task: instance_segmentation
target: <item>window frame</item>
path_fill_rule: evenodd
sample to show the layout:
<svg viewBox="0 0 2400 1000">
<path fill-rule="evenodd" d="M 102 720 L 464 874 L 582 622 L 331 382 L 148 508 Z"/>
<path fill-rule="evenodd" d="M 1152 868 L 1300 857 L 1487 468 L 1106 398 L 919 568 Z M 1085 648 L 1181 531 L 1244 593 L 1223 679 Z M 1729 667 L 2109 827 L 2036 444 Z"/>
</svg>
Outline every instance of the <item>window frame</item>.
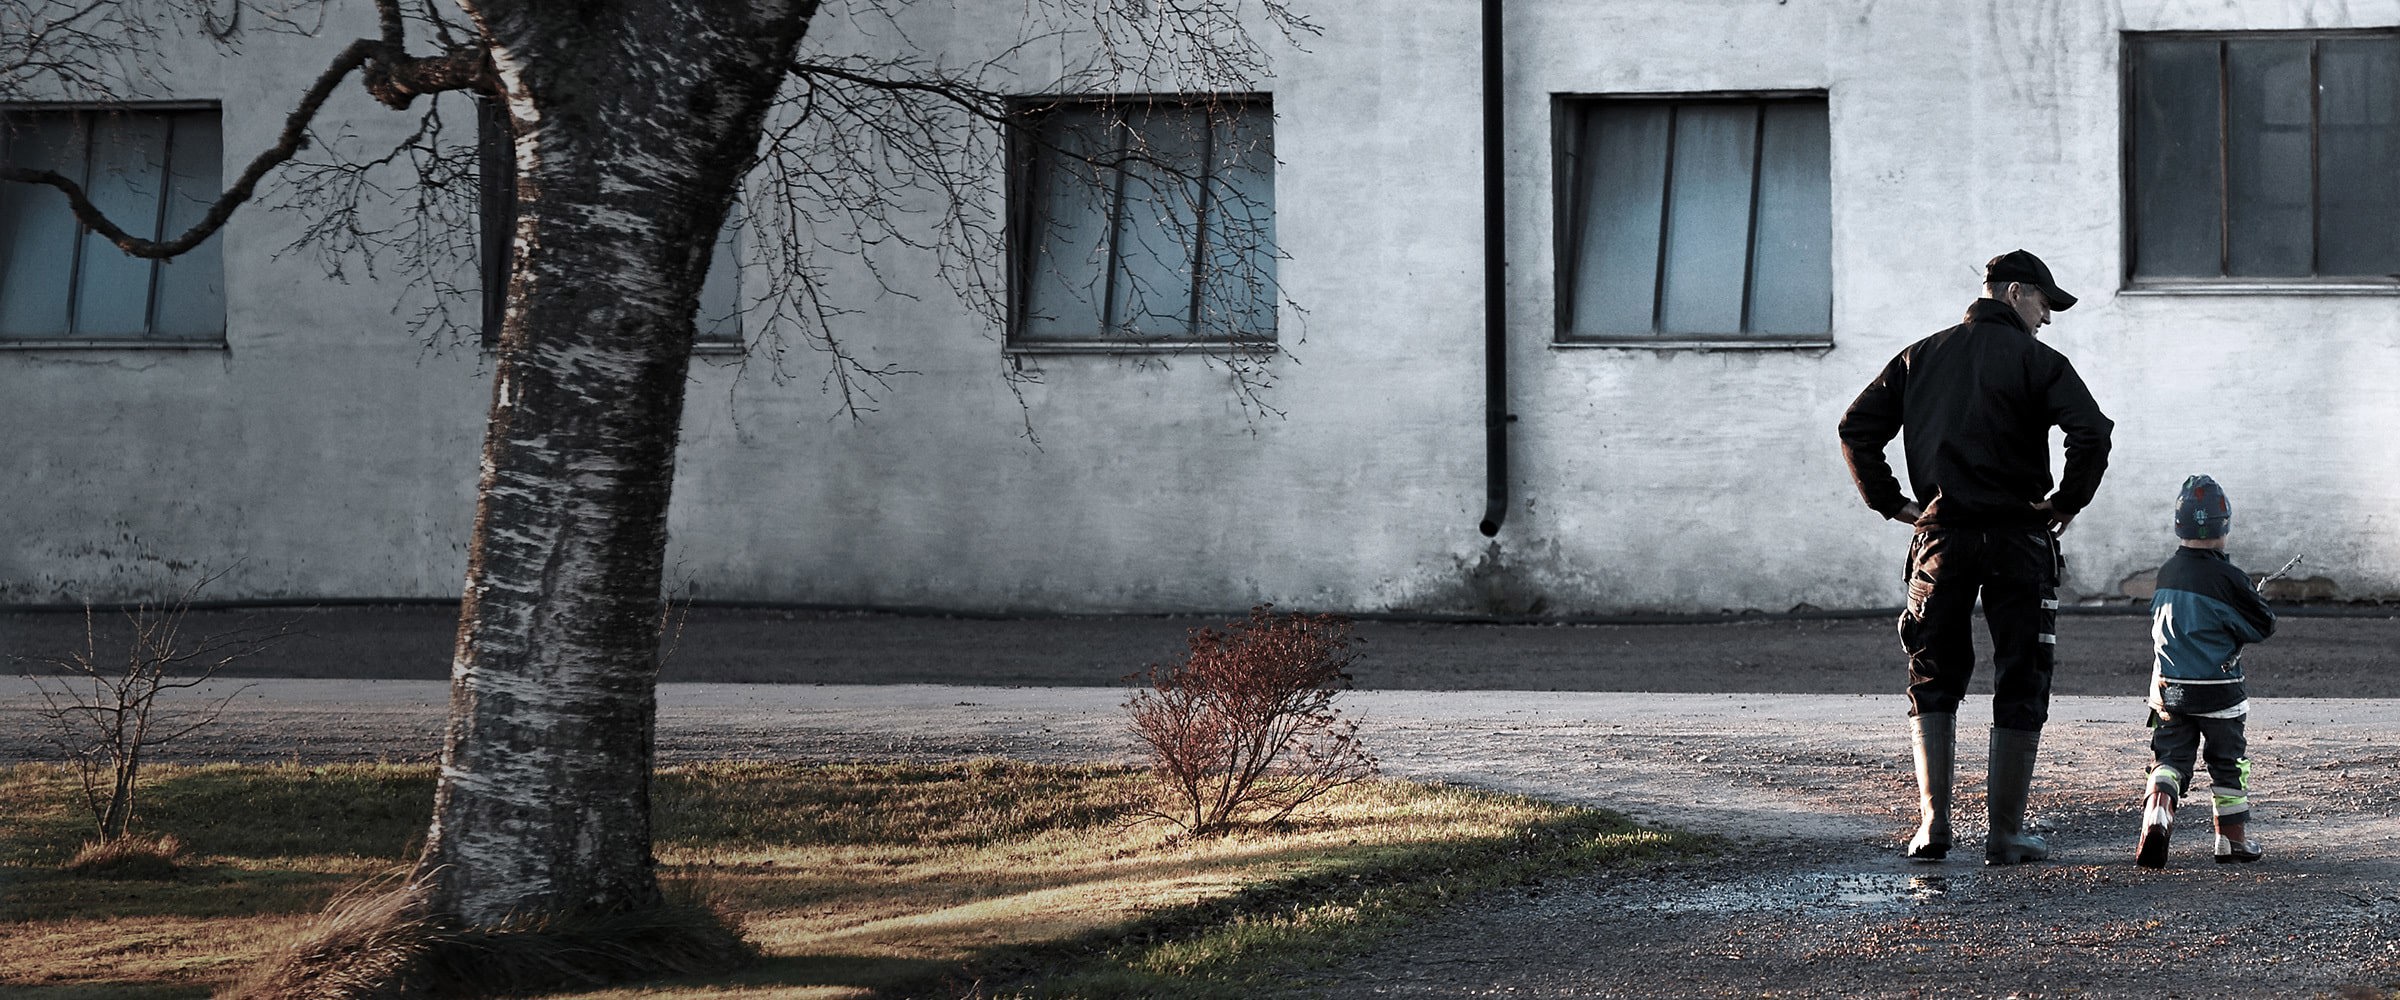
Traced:
<svg viewBox="0 0 2400 1000">
<path fill-rule="evenodd" d="M 183 337 L 78 337 L 70 335 L 14 337 L 0 336 L 0 351 L 65 350 L 224 351 L 228 348 L 230 284 L 226 279 L 221 229 L 207 239 L 218 244 L 218 283 L 219 313 L 214 334 Z M 76 101 L 0 101 L 0 115 L 31 113 L 93 114 L 210 112 L 216 115 L 219 134 L 217 189 L 209 193 L 211 203 L 223 194 L 224 113 L 221 101 L 184 99 L 116 102 Z M 156 327 L 158 269 L 170 263 L 166 260 L 150 260 L 150 276 L 146 292 L 145 327 Z M 166 215 L 164 177 L 174 169 L 172 158 L 161 164 L 161 203 L 153 226 L 162 226 Z M 91 234 L 79 218 L 75 221 L 78 249 L 75 255 L 80 260 L 80 242 Z M 46 187 L 5 182 L 15 186 L 31 188 Z M 162 240 L 181 233 L 154 236 Z M 172 126 L 167 144 L 172 151 Z M 78 266 L 69 272 L 72 283 Z"/>
<path fill-rule="evenodd" d="M 1801 88 L 1663 92 L 1558 92 L 1551 95 L 1552 153 L 1552 252 L 1553 328 L 1550 347 L 1568 349 L 1741 349 L 1764 350 L 1819 349 L 1834 347 L 1834 318 L 1838 313 L 1838 284 L 1828 281 L 1826 327 L 1823 333 L 1669 333 L 1658 331 L 1660 307 L 1653 303 L 1650 334 L 1574 334 L 1575 272 L 1580 260 L 1584 200 L 1579 175 L 1586 111 L 1601 104 L 1643 104 L 1671 106 L 1750 105 L 1809 102 L 1821 106 L 1826 114 L 1828 161 L 1825 179 L 1828 221 L 1826 263 L 1829 279 L 1834 265 L 1831 225 L 1833 187 L 1831 94 L 1827 89 Z M 1754 139 L 1747 237 L 1754 249 L 1757 238 L 1763 145 Z M 1756 274 L 1746 254 L 1742 313 L 1747 321 Z M 1659 267 L 1654 282 L 1663 287 L 1667 268 Z M 1672 184 L 1664 184 L 1660 193 L 1662 200 L 1671 198 Z"/>
<path fill-rule="evenodd" d="M 1283 306 L 1280 275 L 1270 275 L 1266 313 L 1275 325 L 1266 331 L 1214 336 L 1205 333 L 1151 337 L 1099 331 L 1099 336 L 1074 339 L 1027 338 L 1025 328 L 1029 307 L 1030 257 L 1034 251 L 1037 131 L 1042 113 L 1078 106 L 1163 106 L 1204 109 L 1235 104 L 1264 114 L 1271 143 L 1277 117 L 1271 91 L 1213 91 L 1143 92 L 1084 95 L 1036 94 L 1011 98 L 1006 143 L 1006 213 L 1003 225 L 1003 244 L 1007 270 L 1007 317 L 1004 354 L 1183 353 L 1234 348 L 1253 355 L 1278 351 Z M 1279 242 L 1267 251 L 1271 263 L 1285 259 Z M 1124 207 L 1119 196 L 1111 215 L 1112 226 Z M 1208 221 L 1197 217 L 1194 226 L 1205 234 Z M 1201 298 L 1200 283 L 1195 273 L 1193 300 Z M 1277 179 L 1270 173 L 1268 182 L 1270 193 Z M 1270 167 L 1281 163 L 1270 154 Z"/>
<path fill-rule="evenodd" d="M 2310 256 L 2312 272 L 2320 259 L 2324 188 L 2322 177 L 2322 99 L 2318 42 L 2349 38 L 2387 38 L 2400 45 L 2400 27 L 2123 31 L 2119 35 L 2118 62 L 2119 106 L 2119 145 L 2120 293 L 2135 295 L 2211 295 L 2257 293 L 2332 295 L 2400 295 L 2400 276 L 2350 275 L 2266 276 L 2230 274 L 2230 196 L 2231 99 L 2227 41 L 2303 40 L 2310 43 L 2309 73 L 2310 129 Z M 2137 276 L 2140 218 L 2137 214 L 2136 75 L 2139 45 L 2148 41 L 2206 41 L 2218 44 L 2218 274 L 2213 276 Z"/>
</svg>

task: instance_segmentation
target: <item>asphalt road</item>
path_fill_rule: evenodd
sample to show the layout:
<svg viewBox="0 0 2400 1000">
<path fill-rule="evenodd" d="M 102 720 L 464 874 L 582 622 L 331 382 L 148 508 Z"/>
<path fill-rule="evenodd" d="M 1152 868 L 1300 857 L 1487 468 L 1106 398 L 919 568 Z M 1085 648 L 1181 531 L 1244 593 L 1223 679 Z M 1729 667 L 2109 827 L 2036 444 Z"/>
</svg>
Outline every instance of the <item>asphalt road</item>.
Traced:
<svg viewBox="0 0 2400 1000">
<path fill-rule="evenodd" d="M 1466 624 L 1362 620 L 1355 682 L 1361 690 L 1513 690 L 1874 694 L 1896 692 L 1904 683 L 1904 665 L 1890 618 L 1757 619 L 1685 624 Z M 1223 623 L 1224 616 L 1150 616 L 999 619 L 877 613 L 699 608 L 667 644 L 662 681 L 785 684 L 950 684 L 1113 687 L 1146 667 L 1180 658 L 1189 629 Z M 341 679 L 446 679 L 455 627 L 455 607 L 418 605 L 193 612 L 183 627 L 189 637 L 221 633 L 245 625 L 288 625 L 291 636 L 227 666 L 224 676 Z M 2400 697 L 2400 617 L 2302 615 L 2286 616 L 2277 636 L 2244 656 L 2256 693 L 2265 697 Z M 2061 617 L 2057 694 L 2115 695 L 2140 690 L 2148 675 L 2148 621 L 2133 614 L 2074 614 Z M 0 613 L 0 653 L 21 666 L 82 648 L 85 622 L 81 613 Z M 104 649 L 121 619 L 104 613 L 96 617 Z"/>
</svg>

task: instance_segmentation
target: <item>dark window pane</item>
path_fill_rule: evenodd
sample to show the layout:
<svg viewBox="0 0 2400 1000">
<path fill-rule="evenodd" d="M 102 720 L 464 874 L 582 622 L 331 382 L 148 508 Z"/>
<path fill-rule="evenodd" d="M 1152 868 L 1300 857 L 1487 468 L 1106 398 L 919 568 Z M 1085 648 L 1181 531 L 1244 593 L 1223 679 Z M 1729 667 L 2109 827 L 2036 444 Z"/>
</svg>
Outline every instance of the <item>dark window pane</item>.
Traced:
<svg viewBox="0 0 2400 1000">
<path fill-rule="evenodd" d="M 1758 108 L 1750 105 L 1690 105 L 1677 109 L 1663 257 L 1665 273 L 1658 326 L 1662 333 L 1725 334 L 1741 330 Z"/>
<path fill-rule="evenodd" d="M 1823 99 L 1732 101 L 1699 99 L 1687 102 L 1592 100 L 1572 109 L 1581 133 L 1570 138 L 1575 154 L 1562 173 L 1560 277 L 1564 339 L 1825 335 L 1830 329 L 1830 196 L 1828 123 Z"/>
<path fill-rule="evenodd" d="M 742 344 L 742 306 L 738 249 L 743 213 L 742 207 L 738 202 L 731 208 L 712 248 L 710 264 L 705 276 L 696 317 L 696 342 L 714 344 Z"/>
<path fill-rule="evenodd" d="M 1036 129 L 1029 158 L 1028 205 L 1021 283 L 1025 293 L 1020 328 L 1024 337 L 1042 339 L 1092 339 L 1104 336 L 1108 273 L 1111 267 L 1111 210 L 1115 200 L 1116 171 L 1092 161 L 1114 161 L 1116 136 L 1108 125 L 1114 116 L 1092 108 L 1065 108 L 1047 114 Z"/>
<path fill-rule="evenodd" d="M 0 338 L 55 338 L 66 334 L 77 225 L 62 194 L 52 187 L 0 182 Z M 0 117 L 5 126 L 0 153 L 9 164 L 34 169 L 50 169 L 81 182 L 84 143 L 73 116 L 61 113 L 24 113 Z"/>
<path fill-rule="evenodd" d="M 1755 246 L 1752 250 L 1749 332 L 1772 334 L 1821 334 L 1829 331 L 1831 306 L 1829 140 L 1826 106 L 1821 101 L 1766 104 L 1762 139 Z"/>
<path fill-rule="evenodd" d="M 1581 214 L 1571 269 L 1572 305 L 1569 334 L 1581 336 L 1647 334 L 1653 331 L 1670 106 L 1662 104 L 1600 104 L 1587 110 L 1580 152 L 1577 201 Z"/>
<path fill-rule="evenodd" d="M 2335 276 L 2390 276 L 2400 271 L 2400 38 L 2388 37 L 2326 39 L 2319 46 L 2319 211 L 2318 273 Z"/>
<path fill-rule="evenodd" d="M 157 271 L 157 299 L 152 330 L 157 337 L 180 339 L 216 339 L 224 333 L 224 294 L 219 235 L 215 234 L 179 257 L 160 262 Z M 176 238 L 201 221 L 220 191 L 222 165 L 219 115 L 213 112 L 181 112 L 173 115 L 173 129 L 162 238 Z"/>
<path fill-rule="evenodd" d="M 167 128 L 164 116 L 102 113 L 91 116 L 88 193 L 94 206 L 133 236 L 155 238 L 162 197 Z M 147 333 L 153 262 L 128 255 L 94 233 L 83 235 L 76 289 L 74 334 L 97 337 L 140 337 Z"/>
<path fill-rule="evenodd" d="M 1206 248 L 1199 334 L 1215 336 L 1266 336 L 1276 329 L 1277 292 L 1274 217 L 1272 114 L 1260 106 L 1232 106 L 1214 124 L 1210 191 L 1204 237 Z"/>
<path fill-rule="evenodd" d="M 2219 143 L 2219 43 L 2214 41 L 2153 40 L 2141 42 L 2133 52 L 2131 200 L 2134 275 L 2142 277 L 2193 277 L 2221 275 L 2221 181 Z"/>
<path fill-rule="evenodd" d="M 1122 184 L 1123 194 L 1116 230 L 1116 251 L 1120 269 L 1112 286 L 1111 321 L 1125 333 L 1148 337 L 1180 337 L 1190 333 L 1199 220 L 1200 176 L 1206 162 L 1207 127 L 1202 108 L 1157 107 L 1134 110 L 1128 117 Z"/>
<path fill-rule="evenodd" d="M 2302 40 L 2243 40 L 2227 42 L 2228 97 L 2227 192 L 2227 274 L 2234 276 L 2290 277 L 2311 275 L 2313 251 L 2309 42 Z"/>
<path fill-rule="evenodd" d="M 1070 105 L 1042 113 L 1018 153 L 1023 203 L 1018 213 L 1019 338 L 1052 341 L 1274 336 L 1277 302 L 1271 110 L 1265 104 L 1228 101 Z"/>
<path fill-rule="evenodd" d="M 506 300 L 511 273 L 516 216 L 515 175 L 511 125 L 504 107 L 495 99 L 480 97 L 474 99 L 477 120 L 478 168 L 479 279 L 482 287 L 483 339 L 488 346 L 498 342 L 505 319 Z"/>
</svg>

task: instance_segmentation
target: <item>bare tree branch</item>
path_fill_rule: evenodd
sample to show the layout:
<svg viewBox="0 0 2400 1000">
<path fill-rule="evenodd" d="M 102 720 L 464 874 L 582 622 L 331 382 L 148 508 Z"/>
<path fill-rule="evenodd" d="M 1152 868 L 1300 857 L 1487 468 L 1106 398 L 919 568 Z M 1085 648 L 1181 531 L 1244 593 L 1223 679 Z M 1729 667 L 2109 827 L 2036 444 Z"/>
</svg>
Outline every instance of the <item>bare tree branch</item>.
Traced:
<svg viewBox="0 0 2400 1000">
<path fill-rule="evenodd" d="M 1005 125 L 1011 122 L 1005 97 L 997 92 L 975 85 L 962 76 L 943 75 L 933 79 L 887 79 L 820 63 L 797 62 L 791 68 L 793 75 L 804 78 L 828 77 L 882 90 L 918 92 L 935 96 L 955 105 L 969 114 L 994 124 Z"/>
<path fill-rule="evenodd" d="M 381 103 L 403 110 L 420 94 L 462 89 L 490 92 L 498 86 L 487 57 L 480 48 L 457 48 L 440 57 L 412 58 L 396 53 L 386 42 L 361 38 L 347 46 L 309 88 L 287 120 L 276 145 L 259 154 L 192 227 L 175 238 L 157 241 L 132 236 L 94 205 L 80 184 L 54 171 L 0 165 L 0 180 L 50 185 L 62 191 L 77 219 L 130 256 L 155 259 L 174 257 L 189 250 L 219 231 L 237 208 L 251 198 L 261 177 L 296 156 L 308 143 L 310 124 L 334 91 L 351 72 L 365 67 L 365 86 Z"/>
<path fill-rule="evenodd" d="M 1198 93 L 1201 107 L 1238 100 L 1268 69 L 1252 28 L 1265 23 L 1294 41 L 1319 30 L 1279 0 L 1104 0 L 1100 3 L 1031 0 L 1024 34 L 1012 45 L 964 67 L 943 66 L 916 54 L 879 58 L 823 52 L 794 60 L 789 88 L 754 175 L 754 245 L 765 246 L 771 287 L 755 304 L 791 325 L 770 325 L 755 349 L 785 381 L 783 337 L 791 334 L 832 359 L 824 385 L 853 417 L 870 410 L 883 380 L 865 376 L 834 329 L 847 313 L 824 308 L 821 284 L 833 276 L 817 259 L 837 259 L 865 274 L 879 297 L 911 299 L 923 272 L 886 276 L 884 247 L 904 247 L 932 259 L 935 274 L 985 322 L 989 336 L 1011 336 L 1012 310 L 1023 309 L 1023 288 L 1007 284 L 1045 266 L 1089 267 L 1027 254 L 1050 221 L 1037 217 L 1004 218 L 995 179 L 1030 157 L 1079 164 L 1092 184 L 1127 176 L 1152 206 L 1176 205 L 1187 220 L 1239 201 L 1185 147 L 1161 148 L 1119 120 L 1153 103 L 1150 92 Z M 1278 359 L 1290 349 L 1212 308 L 1194 328 L 1170 333 L 1111 329 L 1120 359 L 1145 368 L 1174 362 L 1146 341 L 1166 341 L 1224 372 L 1247 417 L 1282 414 L 1269 400 Z M 1221 227 L 1221 212 L 1204 235 L 1196 225 L 1163 236 L 1210 269 L 1238 260 L 1234 271 L 1214 270 L 1211 287 L 1269 303 L 1295 321 L 1304 315 L 1275 282 L 1271 261 L 1282 259 L 1265 224 Z M 909 5 L 869 0 L 847 13 L 863 34 L 885 37 L 884 51 L 924 53 L 901 20 Z M 1039 124 L 1047 115 L 1091 107 L 1136 140 L 1064 144 Z M 1091 54 L 1091 61 L 1027 92 L 1017 67 L 1053 41 Z M 1041 380 L 1039 363 L 1003 358 L 1000 375 L 1018 403 L 1028 439 L 1039 445 L 1024 387 Z M 1131 292 L 1165 303 L 1177 292 L 1144 286 Z"/>
<path fill-rule="evenodd" d="M 375 0 L 381 39 L 389 51 L 398 52 L 405 50 L 406 41 L 404 16 L 398 0 Z"/>
<path fill-rule="evenodd" d="M 151 79 L 143 60 L 155 48 L 159 35 L 157 24 L 142 11 L 118 0 L 0 0 L 0 99 L 22 99 L 44 92 L 78 93 L 111 100 Z"/>
</svg>

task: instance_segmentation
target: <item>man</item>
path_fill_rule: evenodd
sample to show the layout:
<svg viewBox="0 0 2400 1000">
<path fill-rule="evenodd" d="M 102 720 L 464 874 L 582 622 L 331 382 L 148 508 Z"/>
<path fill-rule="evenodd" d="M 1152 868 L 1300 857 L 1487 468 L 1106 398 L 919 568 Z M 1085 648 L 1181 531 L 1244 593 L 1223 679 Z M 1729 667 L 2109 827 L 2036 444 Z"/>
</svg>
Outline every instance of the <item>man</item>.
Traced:
<svg viewBox="0 0 2400 1000">
<path fill-rule="evenodd" d="M 1903 852 L 1914 860 L 1941 861 L 1952 843 L 1949 819 L 1957 711 L 1973 671 L 1972 618 L 1979 593 L 1994 649 L 1995 687 L 1988 773 L 1986 864 L 2012 864 L 2048 858 L 2048 844 L 2023 830 L 2023 818 L 2041 730 L 2046 722 L 2054 659 L 2059 559 L 2056 536 L 2091 501 L 2103 477 L 2112 426 L 2066 358 L 2034 337 L 2053 312 L 2069 310 L 2078 300 L 2058 287 L 2043 261 L 2021 249 L 1990 259 L 1984 273 L 1984 296 L 1969 305 L 1964 322 L 1913 344 L 1892 359 L 1851 405 L 1838 426 L 1846 460 L 1865 502 L 1881 515 L 1916 526 L 1908 560 L 1908 590 L 1898 629 L 1909 660 L 1912 737 L 1920 796 L 1920 827 Z M 1913 499 L 1903 494 L 1884 455 L 1887 442 L 1902 432 Z M 2047 444 L 2052 425 L 2064 430 L 2065 465 L 2054 493 Z"/>
</svg>

